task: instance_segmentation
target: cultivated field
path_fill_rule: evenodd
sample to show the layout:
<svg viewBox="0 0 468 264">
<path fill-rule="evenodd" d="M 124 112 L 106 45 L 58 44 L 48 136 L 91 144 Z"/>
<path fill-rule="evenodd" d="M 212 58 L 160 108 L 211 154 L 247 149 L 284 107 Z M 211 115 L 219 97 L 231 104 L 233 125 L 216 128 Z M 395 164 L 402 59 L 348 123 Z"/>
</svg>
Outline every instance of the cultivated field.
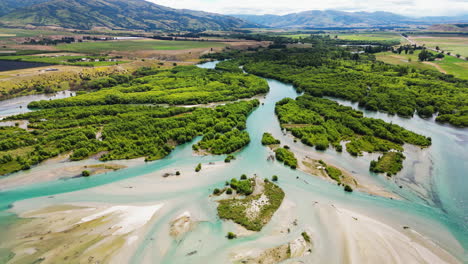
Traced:
<svg viewBox="0 0 468 264">
<path fill-rule="evenodd" d="M 420 69 L 430 69 L 437 70 L 444 73 L 451 74 L 459 78 L 468 79 L 468 61 L 461 59 L 456 58 L 452 56 L 445 56 L 442 60 L 438 60 L 430 62 L 422 62 L 418 61 L 418 55 L 420 51 L 417 51 L 413 54 L 395 54 L 391 52 L 384 52 L 376 54 L 377 59 L 385 62 L 390 64 L 405 65 L 410 65 Z"/>
<path fill-rule="evenodd" d="M 354 40 L 359 40 L 378 41 L 401 41 L 403 44 L 407 41 L 397 33 L 385 32 L 373 32 L 371 33 L 358 33 L 334 34 L 337 35 L 339 39 Z"/>
<path fill-rule="evenodd" d="M 83 53 L 94 54 L 116 51 L 127 51 L 150 50 L 181 50 L 201 48 L 222 47 L 226 46 L 226 44 L 215 42 L 187 41 L 169 41 L 145 39 L 140 40 L 107 41 L 95 42 L 87 42 L 56 45 L 58 50 Z"/>
<path fill-rule="evenodd" d="M 450 52 L 455 55 L 455 54 L 459 54 L 463 57 L 468 57 L 468 37 L 449 37 L 443 36 L 445 37 L 427 36 L 410 36 L 410 39 L 415 42 L 419 45 L 425 44 L 426 47 L 434 49 L 437 46 L 442 50 L 446 52 Z"/>
</svg>

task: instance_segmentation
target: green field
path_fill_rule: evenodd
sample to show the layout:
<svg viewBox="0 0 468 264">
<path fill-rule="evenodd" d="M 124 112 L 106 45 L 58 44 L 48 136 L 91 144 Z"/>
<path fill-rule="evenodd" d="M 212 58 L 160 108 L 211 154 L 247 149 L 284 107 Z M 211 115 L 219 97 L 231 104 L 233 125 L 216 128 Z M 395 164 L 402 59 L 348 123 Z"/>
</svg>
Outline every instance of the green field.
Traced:
<svg viewBox="0 0 468 264">
<path fill-rule="evenodd" d="M 397 33 L 389 33 L 383 32 L 385 33 L 357 33 L 335 34 L 330 34 L 333 35 L 337 35 L 339 39 L 352 40 L 359 40 L 378 41 L 399 41 L 403 43 L 407 41 Z"/>
<path fill-rule="evenodd" d="M 57 45 L 57 49 L 64 51 L 76 52 L 93 54 L 114 51 L 126 51 L 149 50 L 181 50 L 199 48 L 222 47 L 226 46 L 225 44 L 214 42 L 183 41 L 174 41 L 152 40 L 143 39 L 145 40 L 135 40 L 113 41 L 92 42 L 88 42 L 65 44 L 61 44 Z"/>
<path fill-rule="evenodd" d="M 50 30 L 34 30 L 22 29 L 4 28 L 0 28 L 0 40 L 5 40 L 14 37 L 30 37 L 42 35 L 44 36 L 55 35 L 70 35 L 74 34 L 72 32 L 60 31 L 61 32 Z"/>
<path fill-rule="evenodd" d="M 377 59 L 390 64 L 401 65 L 410 65 L 415 67 L 419 69 L 427 69 L 438 70 L 445 73 L 450 74 L 463 79 L 468 79 L 468 61 L 461 59 L 456 58 L 452 56 L 445 56 L 442 60 L 438 61 L 428 62 L 425 63 L 418 61 L 418 55 L 420 51 L 417 51 L 413 54 L 395 54 L 391 52 L 384 52 L 376 54 Z"/>
<path fill-rule="evenodd" d="M 468 37 L 442 37 L 420 36 L 410 36 L 411 40 L 413 40 L 420 45 L 424 44 L 430 48 L 435 48 L 437 45 L 442 50 L 446 52 L 450 52 L 453 54 L 459 54 L 464 57 L 468 57 Z"/>
<path fill-rule="evenodd" d="M 55 64 L 77 66 L 95 66 L 93 67 L 102 66 L 109 66 L 124 63 L 127 61 L 93 61 L 94 59 L 98 59 L 98 57 L 80 56 L 56 56 L 58 57 L 50 56 L 0 56 L 0 60 L 24 61 L 27 62 L 37 62 L 51 64 Z M 78 60 L 82 58 L 87 58 L 92 61 L 72 61 L 74 60 Z M 100 58 L 103 59 L 109 59 L 107 58 Z"/>
<path fill-rule="evenodd" d="M 305 38 L 310 37 L 311 34 L 283 34 L 278 36 L 285 37 L 286 37 L 294 39 Z"/>
</svg>

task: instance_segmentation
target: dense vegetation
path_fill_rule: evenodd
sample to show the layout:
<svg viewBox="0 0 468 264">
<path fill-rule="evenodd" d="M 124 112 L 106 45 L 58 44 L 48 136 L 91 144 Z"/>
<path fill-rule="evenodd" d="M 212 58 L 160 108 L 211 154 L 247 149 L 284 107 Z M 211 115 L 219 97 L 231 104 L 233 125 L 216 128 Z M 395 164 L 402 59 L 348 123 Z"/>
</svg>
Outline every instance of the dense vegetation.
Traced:
<svg viewBox="0 0 468 264">
<path fill-rule="evenodd" d="M 361 54 L 353 53 L 343 48 L 332 45 L 332 40 L 323 41 L 317 38 L 313 48 L 291 49 L 266 49 L 255 53 L 243 52 L 234 52 L 211 56 L 215 58 L 227 58 L 232 57 L 242 64 L 247 72 L 275 79 L 294 84 L 299 92 L 305 92 L 316 97 L 329 96 L 338 97 L 355 102 L 369 110 L 378 110 L 410 118 L 416 112 L 422 117 L 430 117 L 438 113 L 437 121 L 446 122 L 456 126 L 468 127 L 468 81 L 459 79 L 433 70 L 419 70 L 409 66 L 399 65 L 389 65 L 375 60 L 374 55 L 365 53 Z"/>
<path fill-rule="evenodd" d="M 265 132 L 266 133 L 263 133 L 262 139 L 261 141 L 262 145 L 271 145 L 280 144 L 280 140 L 279 140 L 275 138 L 269 133 Z"/>
<path fill-rule="evenodd" d="M 218 209 L 217 207 L 219 217 L 223 219 L 229 219 L 243 226 L 249 230 L 259 231 L 269 222 L 273 215 L 280 206 L 284 198 L 285 194 L 281 188 L 269 181 L 265 180 L 263 193 L 255 195 L 250 194 L 245 196 L 243 199 L 235 198 L 227 199 L 219 201 Z M 252 205 L 254 203 L 259 203 L 257 211 Z M 253 179 L 244 180 L 242 181 L 250 182 L 254 182 Z"/>
<path fill-rule="evenodd" d="M 214 154 L 228 154 L 239 150 L 250 143 L 250 139 L 249 134 L 245 131 L 246 127 L 246 120 L 248 115 L 255 106 L 256 108 L 259 104 L 259 100 L 253 100 L 248 103 L 238 104 L 236 108 L 232 108 L 224 106 L 218 106 L 217 109 L 220 120 L 212 125 L 206 132 L 202 140 L 193 146 L 194 150 L 202 149 Z"/>
<path fill-rule="evenodd" d="M 228 153 L 242 148 L 245 144 L 245 140 L 240 144 L 235 144 L 238 139 L 235 135 L 242 134 L 241 139 L 249 136 L 239 131 L 245 129 L 246 116 L 260 103 L 256 100 L 228 104 L 214 108 L 198 108 L 122 105 L 109 105 L 82 107 L 68 107 L 47 109 L 9 117 L 9 120 L 28 120 L 31 131 L 27 131 L 16 127 L 2 127 L 0 135 L 0 174 L 10 173 L 18 170 L 25 169 L 46 159 L 56 156 L 61 153 L 71 152 L 70 160 L 79 160 L 87 158 L 95 154 L 99 154 L 101 160 L 131 159 L 144 156 L 147 160 L 154 160 L 162 158 L 169 154 L 175 145 L 188 142 L 198 135 L 204 135 L 202 142 L 210 142 L 215 138 L 224 138 L 227 133 L 231 140 L 215 147 L 207 148 L 215 154 Z"/>
<path fill-rule="evenodd" d="M 393 151 L 392 152 L 388 152 L 379 157 L 377 161 L 371 161 L 370 166 L 370 171 L 377 173 L 387 173 L 388 176 L 394 175 L 400 171 L 403 167 L 403 161 L 405 157 L 401 152 L 397 152 Z"/>
<path fill-rule="evenodd" d="M 239 67 L 239 65 L 237 62 L 229 60 L 225 60 L 227 61 L 222 61 L 218 63 L 217 62 L 216 69 L 219 70 L 226 71 L 230 72 L 241 73 L 244 71 Z"/>
<path fill-rule="evenodd" d="M 363 117 L 362 112 L 354 110 L 350 107 L 343 106 L 333 101 L 308 95 L 302 95 L 295 100 L 288 98 L 284 99 L 278 102 L 275 110 L 282 127 L 291 131 L 293 135 L 309 146 L 314 146 L 319 150 L 325 150 L 331 145 L 339 151 L 341 150 L 341 142 L 345 141 L 349 141 L 346 145 L 346 150 L 351 154 L 355 156 L 361 155 L 362 152 L 374 152 L 378 151 L 383 152 L 393 149 L 398 150 L 402 150 L 402 144 L 406 143 L 423 146 L 427 146 L 431 145 L 431 139 L 407 130 L 397 125 L 387 123 L 381 120 L 377 119 Z"/>
<path fill-rule="evenodd" d="M 296 169 L 297 167 L 297 160 L 295 157 L 294 153 L 289 150 L 290 149 L 282 148 L 278 148 L 274 150 L 276 155 L 276 159 L 281 162 L 282 162 L 287 166 L 293 168 L 291 169 Z"/>
<path fill-rule="evenodd" d="M 212 102 L 229 101 L 245 98 L 249 98 L 255 95 L 268 92 L 269 88 L 265 80 L 255 76 L 238 73 L 222 72 L 214 70 L 201 69 L 195 66 L 178 66 L 169 70 L 165 69 L 151 69 L 151 75 L 138 78 L 117 86 L 103 89 L 91 93 L 85 94 L 70 98 L 48 101 L 40 101 L 32 102 L 28 107 L 37 108 L 46 108 L 72 106 L 107 105 L 118 104 L 168 104 L 172 105 L 183 104 L 200 104 Z M 108 87 L 113 85 L 103 84 L 102 87 Z"/>
</svg>

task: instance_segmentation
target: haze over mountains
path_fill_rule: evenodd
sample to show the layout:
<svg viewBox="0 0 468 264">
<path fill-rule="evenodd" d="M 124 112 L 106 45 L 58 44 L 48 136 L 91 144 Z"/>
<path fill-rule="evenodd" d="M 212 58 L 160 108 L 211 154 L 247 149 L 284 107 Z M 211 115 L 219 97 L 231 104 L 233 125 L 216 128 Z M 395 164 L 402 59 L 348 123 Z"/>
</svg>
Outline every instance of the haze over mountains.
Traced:
<svg viewBox="0 0 468 264">
<path fill-rule="evenodd" d="M 252 23 L 264 25 L 269 27 L 280 28 L 335 27 L 364 27 L 387 26 L 396 26 L 420 24 L 453 23 L 459 23 L 468 22 L 468 15 L 455 17 L 428 17 L 416 18 L 408 17 L 388 12 L 349 12 L 330 10 L 323 11 L 317 10 L 311 10 L 298 13 L 294 13 L 281 16 L 279 15 L 232 15 L 238 18 L 243 19 Z"/>
<path fill-rule="evenodd" d="M 167 30 L 228 30 L 234 28 L 257 26 L 234 17 L 198 11 L 175 9 L 159 5 L 143 0 L 48 0 L 8 0 L 1 4 L 8 12 L 3 14 L 0 18 L 0 24 L 7 26 L 54 26 L 68 28 L 88 30 L 97 27 L 105 27 L 111 29 Z"/>
<path fill-rule="evenodd" d="M 113 29 L 183 31 L 228 30 L 242 28 L 264 27 L 283 28 L 313 28 L 336 27 L 366 27 L 395 26 L 446 23 L 459 23 L 468 22 L 468 15 L 456 17 L 435 17 L 413 18 L 387 12 L 349 12 L 328 10 L 324 11 L 314 10 L 280 16 L 276 15 L 235 15 L 231 16 L 184 9 L 175 9 L 159 5 L 143 0 L 0 0 L 0 25 L 11 27 L 42 26 L 60 27 L 84 30 L 88 30 L 98 27 Z"/>
</svg>

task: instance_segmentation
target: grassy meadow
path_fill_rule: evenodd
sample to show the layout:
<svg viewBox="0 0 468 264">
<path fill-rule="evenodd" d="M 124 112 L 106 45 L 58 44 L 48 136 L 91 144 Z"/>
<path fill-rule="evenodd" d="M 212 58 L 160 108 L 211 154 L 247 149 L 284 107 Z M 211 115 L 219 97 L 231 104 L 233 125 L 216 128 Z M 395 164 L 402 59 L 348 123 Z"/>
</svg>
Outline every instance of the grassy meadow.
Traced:
<svg viewBox="0 0 468 264">
<path fill-rule="evenodd" d="M 451 37 L 421 36 L 410 36 L 410 39 L 416 42 L 417 44 L 422 45 L 424 44 L 426 47 L 433 48 L 437 46 L 442 50 L 446 52 L 450 52 L 453 54 L 459 54 L 464 57 L 468 57 L 468 37 Z"/>
<path fill-rule="evenodd" d="M 24 61 L 25 62 L 37 62 L 50 64 L 54 64 L 76 66 L 92 67 L 105 66 L 109 66 L 124 63 L 127 61 L 102 61 L 103 58 L 85 56 L 30 56 L 26 55 L 24 56 L 0 56 L 0 60 Z M 82 58 L 87 58 L 91 61 L 74 61 Z M 101 59 L 101 61 L 92 61 L 96 59 Z M 109 58 L 104 58 L 106 60 Z"/>
<path fill-rule="evenodd" d="M 88 42 L 65 44 L 61 44 L 57 45 L 57 49 L 63 51 L 76 52 L 94 54 L 103 53 L 113 51 L 126 51 L 149 50 L 180 50 L 201 48 L 222 47 L 227 46 L 223 43 L 211 42 L 187 41 L 169 41 L 157 40 L 143 39 L 141 40 L 108 41 L 94 42 Z"/>
<path fill-rule="evenodd" d="M 358 40 L 379 41 L 399 41 L 403 44 L 407 41 L 397 33 L 385 32 L 373 32 L 371 33 L 359 33 L 331 34 L 333 37 L 333 35 L 337 35 L 339 39 L 352 40 Z"/>
<path fill-rule="evenodd" d="M 420 51 L 415 51 L 415 54 L 395 54 L 391 52 L 382 52 L 376 54 L 377 59 L 390 64 L 403 65 L 410 65 L 419 69 L 427 69 L 438 70 L 445 73 L 450 74 L 463 79 L 468 79 L 468 61 L 461 59 L 456 58 L 452 56 L 445 56 L 442 60 L 438 60 L 430 62 L 422 62 L 418 61 L 418 55 Z"/>
</svg>

